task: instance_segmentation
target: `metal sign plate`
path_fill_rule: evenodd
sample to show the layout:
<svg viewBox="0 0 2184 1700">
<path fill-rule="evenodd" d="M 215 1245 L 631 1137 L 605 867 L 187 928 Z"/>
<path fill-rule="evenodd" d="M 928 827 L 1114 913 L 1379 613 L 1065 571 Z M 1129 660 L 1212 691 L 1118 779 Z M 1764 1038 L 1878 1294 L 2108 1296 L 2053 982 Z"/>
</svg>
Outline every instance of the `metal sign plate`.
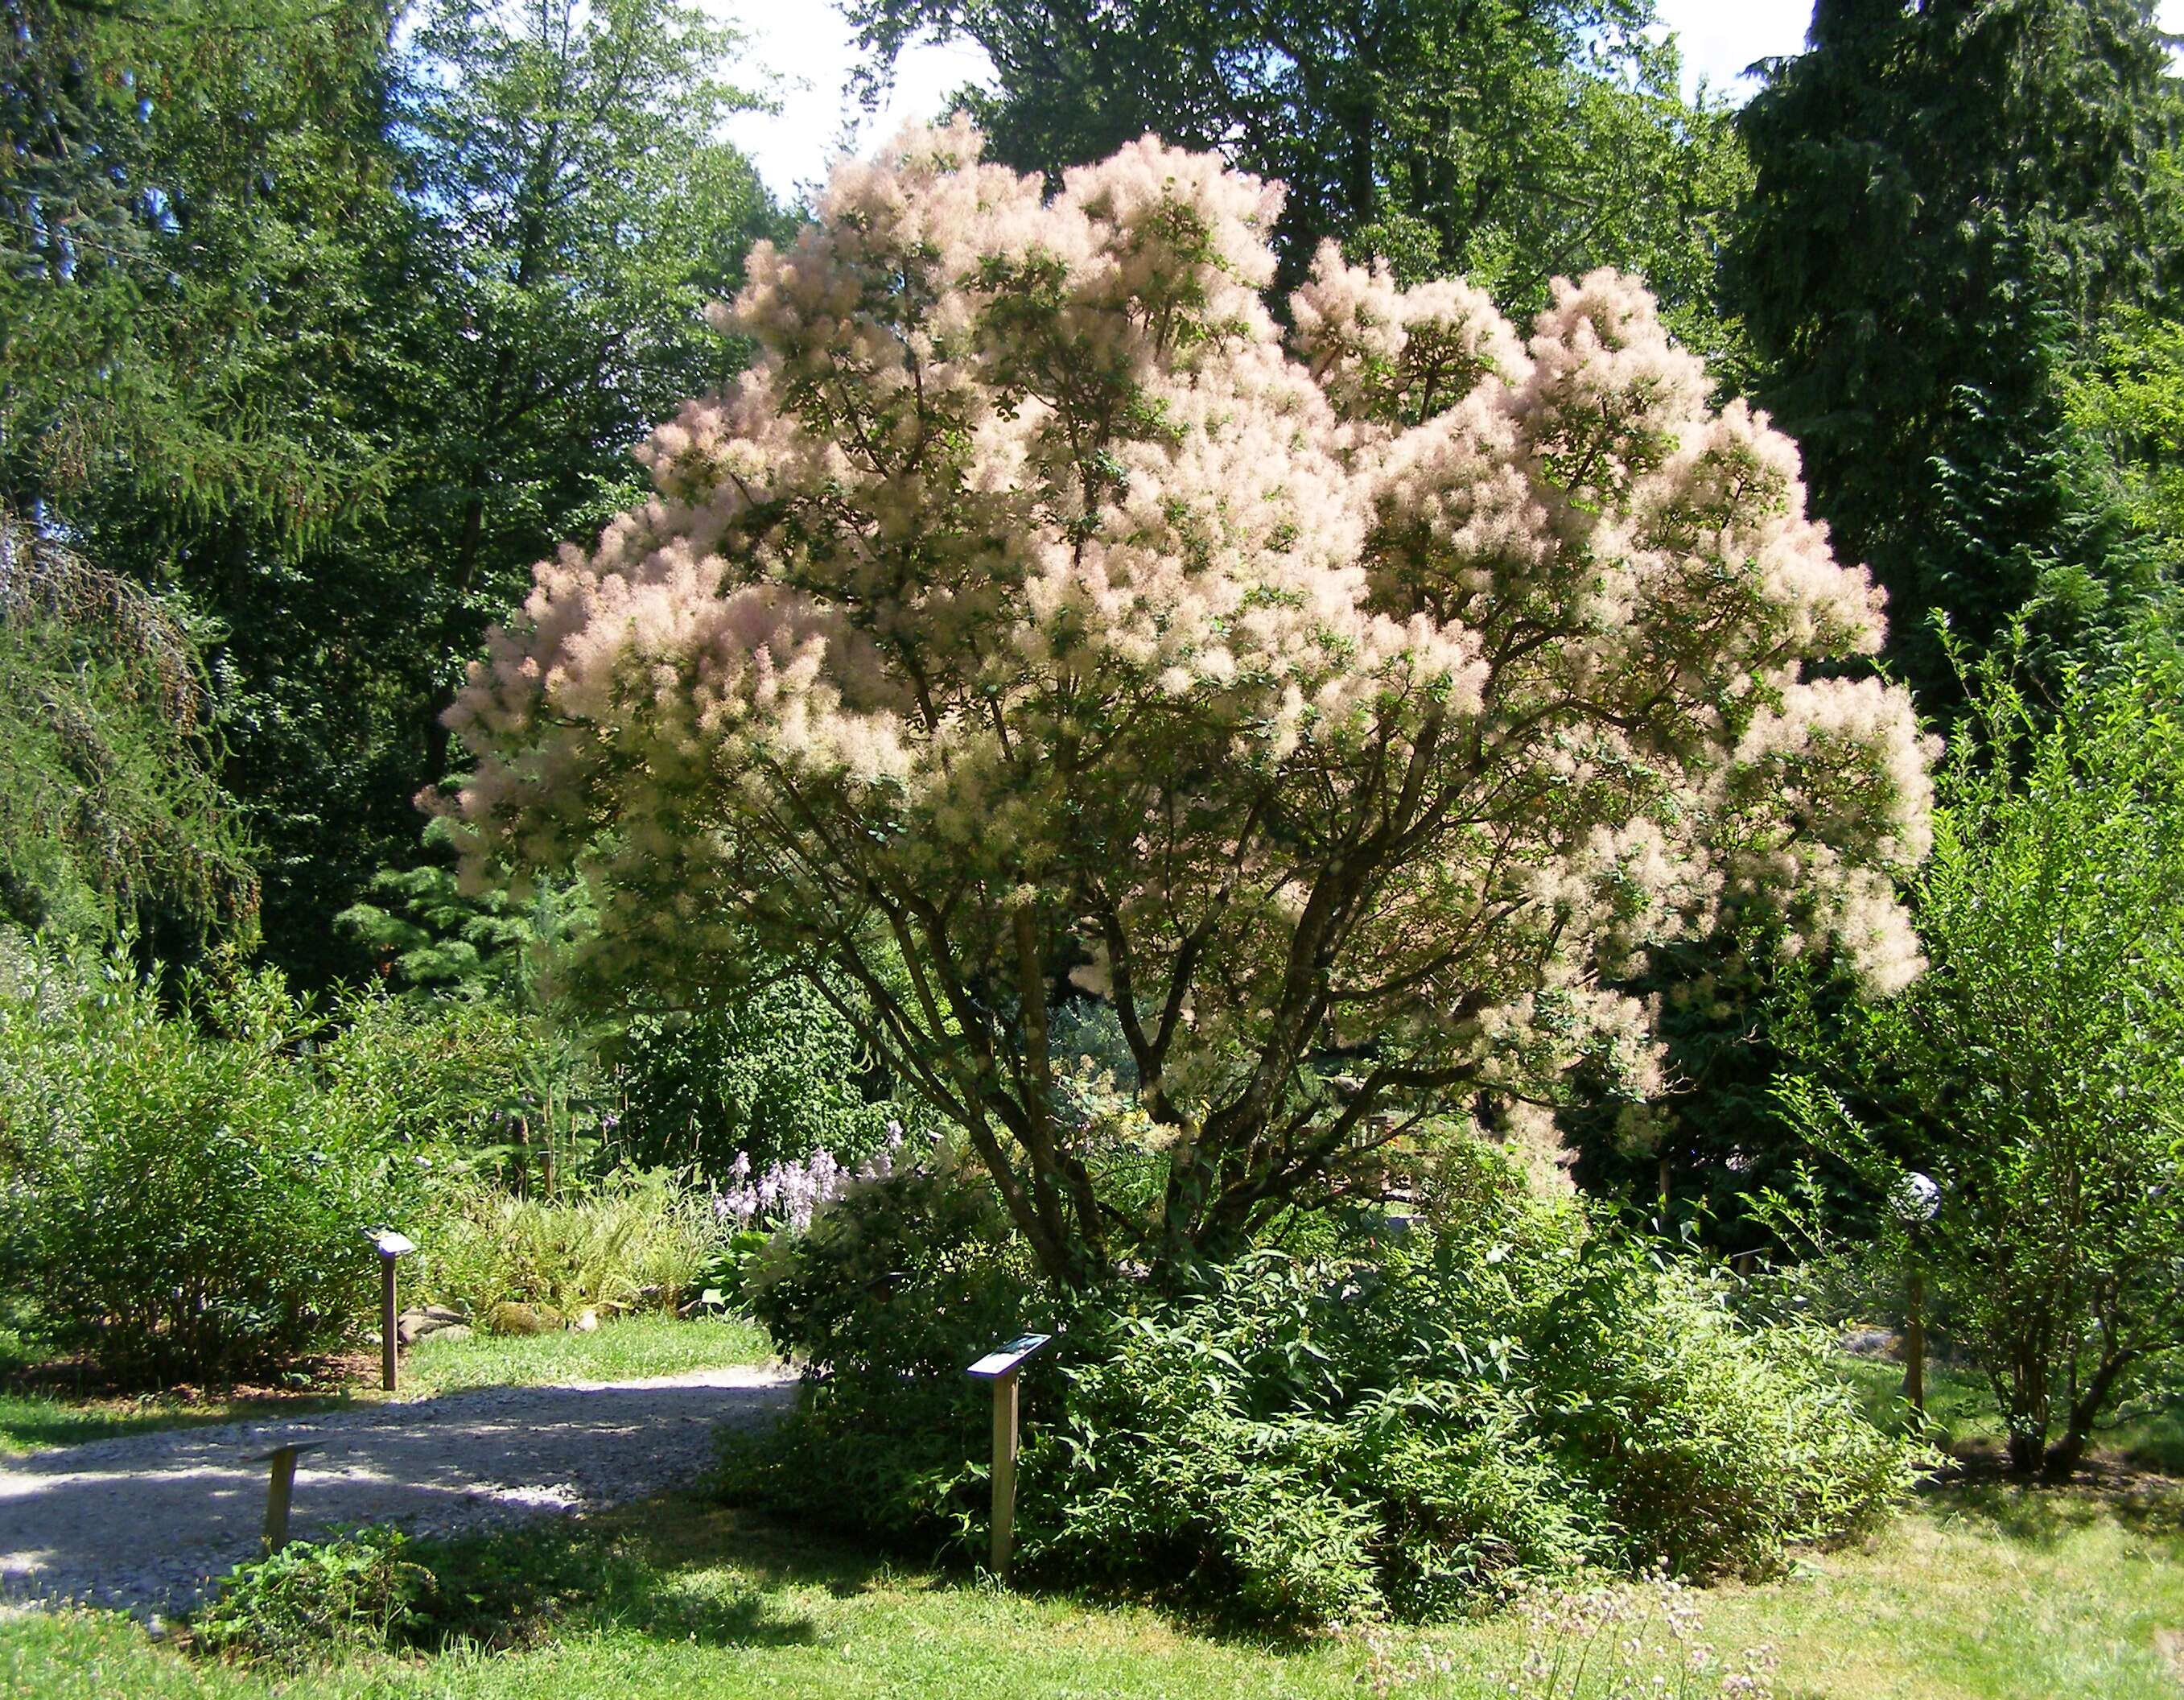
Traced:
<svg viewBox="0 0 2184 1700">
<path fill-rule="evenodd" d="M 972 1377 L 993 1380 L 1015 1373 L 1025 1361 L 1050 1342 L 1051 1336 L 1045 1335 L 1026 1335 L 1010 1340 L 997 1347 L 968 1367 L 966 1373 Z"/>
</svg>

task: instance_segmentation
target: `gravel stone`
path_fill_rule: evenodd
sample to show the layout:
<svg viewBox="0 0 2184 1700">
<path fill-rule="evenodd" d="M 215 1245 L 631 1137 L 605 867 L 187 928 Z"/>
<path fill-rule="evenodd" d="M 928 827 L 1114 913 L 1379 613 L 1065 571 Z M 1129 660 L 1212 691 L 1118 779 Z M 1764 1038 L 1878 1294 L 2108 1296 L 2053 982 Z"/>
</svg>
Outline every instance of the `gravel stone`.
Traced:
<svg viewBox="0 0 2184 1700">
<path fill-rule="evenodd" d="M 415 1535 L 445 1535 L 597 1509 L 691 1485 L 712 1462 L 716 1427 L 760 1424 L 793 1402 L 794 1376 L 786 1370 L 727 1367 L 651 1380 L 476 1390 L 306 1418 L 148 1433 L 59 1448 L 0 1463 L 0 1597 L 20 1604 L 82 1603 L 169 1615 L 188 1610 L 233 1565 L 258 1557 L 266 1497 L 267 1466 L 249 1458 L 288 1440 L 324 1442 L 298 1462 L 292 1511 L 291 1536 L 308 1539 L 332 1525 L 394 1524 Z"/>
</svg>

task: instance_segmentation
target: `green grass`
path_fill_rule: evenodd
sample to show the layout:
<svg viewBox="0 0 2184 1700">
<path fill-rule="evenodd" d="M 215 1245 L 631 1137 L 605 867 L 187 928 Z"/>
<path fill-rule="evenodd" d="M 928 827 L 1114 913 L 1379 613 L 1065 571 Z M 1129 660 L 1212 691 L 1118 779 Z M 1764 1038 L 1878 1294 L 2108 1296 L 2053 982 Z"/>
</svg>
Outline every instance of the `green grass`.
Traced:
<svg viewBox="0 0 2184 1700">
<path fill-rule="evenodd" d="M 560 1331 L 526 1338 L 478 1335 L 451 1343 L 429 1335 L 418 1341 L 404 1357 L 400 1389 L 404 1398 L 483 1385 L 546 1385 L 577 1381 L 634 1380 L 677 1374 L 701 1368 L 767 1362 L 773 1352 L 765 1332 L 754 1324 L 737 1318 L 684 1321 L 666 1317 L 632 1317 L 605 1324 L 594 1332 Z"/>
<path fill-rule="evenodd" d="M 110 1696 L 263 1700 L 279 1693 L 337 1700 L 744 1700 L 744 1697 L 1086 1697 L 1327 1700 L 1373 1692 L 1366 1650 L 1354 1640 L 1275 1645 L 1203 1634 L 1146 1608 L 1020 1594 L 900 1569 L 827 1540 L 685 1501 L 659 1501 L 562 1535 L 515 1535 L 525 1563 L 589 1578 L 589 1602 L 572 1608 L 547 1642 L 521 1652 L 357 1659 L 341 1668 L 287 1678 L 190 1659 L 120 1617 L 87 1614 L 0 1620 L 0 1695 L 66 1700 Z M 2156 1638 L 2184 1625 L 2184 1497 L 2163 1483 L 2126 1495 L 2083 1489 L 1955 1489 L 1932 1497 L 1864 1547 L 1814 1556 L 1784 1581 L 1713 1590 L 1702 1598 L 1705 1636 L 1725 1651 L 1769 1641 L 1780 1652 L 1781 1700 L 2176 1700 L 2179 1683 Z M 1394 1692 L 1458 1700 L 1487 1700 L 1520 1648 L 1518 1626 L 1498 1619 L 1391 1636 L 1396 1664 L 1412 1664 L 1429 1643 L 1448 1672 Z"/>
<path fill-rule="evenodd" d="M 684 1322 L 661 1316 L 613 1321 L 590 1333 L 566 1331 L 533 1337 L 475 1336 L 451 1343 L 428 1335 L 403 1356 L 400 1391 L 405 1399 L 486 1385 L 532 1385 L 587 1380 L 620 1380 L 676 1374 L 697 1368 L 766 1362 L 772 1352 L 762 1329 L 738 1319 Z M 376 1367 L 367 1378 L 347 1386 L 324 1385 L 292 1395 L 252 1392 L 242 1396 L 70 1395 L 53 1391 L 0 1394 L 0 1457 L 150 1430 L 299 1415 L 379 1400 Z M 30 1371 L 35 1362 L 0 1340 L 0 1370 Z"/>
<path fill-rule="evenodd" d="M 0 1456 L 11 1456 L 142 1432 L 287 1417 L 345 1407 L 354 1402 L 342 1395 L 188 1399 L 169 1394 L 75 1399 L 53 1394 L 0 1394 Z"/>
<path fill-rule="evenodd" d="M 1945 1449 L 1986 1448 L 1999 1450 L 2005 1435 L 1991 1391 L 1984 1379 L 1971 1372 L 1930 1363 L 1926 1380 L 1926 1411 L 1938 1441 Z M 2127 1410 L 2120 1422 L 2097 1433 L 2094 1446 L 2100 1455 L 2141 1469 L 2184 1476 L 2184 1398 L 2145 1410 Z M 1903 1368 L 1899 1363 L 1847 1358 L 1841 1360 L 1841 1373 L 1862 1393 L 1869 1417 L 1886 1428 L 1900 1429 L 1908 1411 L 1901 1396 Z"/>
</svg>

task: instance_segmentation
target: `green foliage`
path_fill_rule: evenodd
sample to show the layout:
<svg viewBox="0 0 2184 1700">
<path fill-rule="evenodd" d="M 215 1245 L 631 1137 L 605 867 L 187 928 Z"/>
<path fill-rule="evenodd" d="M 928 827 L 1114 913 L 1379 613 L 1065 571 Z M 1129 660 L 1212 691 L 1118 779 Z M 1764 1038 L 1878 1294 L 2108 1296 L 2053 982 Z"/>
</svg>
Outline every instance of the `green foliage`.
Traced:
<svg viewBox="0 0 2184 1700">
<path fill-rule="evenodd" d="M 870 1101 L 860 1082 L 871 1070 L 862 1040 L 819 989 L 802 979 L 785 979 L 682 1016 L 640 1016 L 604 1045 L 603 1054 L 616 1098 L 616 1149 L 629 1162 L 692 1168 L 707 1178 L 724 1178 L 738 1154 L 757 1172 L 777 1162 L 797 1162 L 823 1148 L 849 1168 L 878 1147 L 899 1111 L 885 1101 Z M 835 996 L 859 995 L 837 986 Z"/>
<path fill-rule="evenodd" d="M 1868 560 L 1890 594 L 1892 638 L 1914 682 L 1936 702 L 1951 697 L 1955 681 L 1928 627 L 1930 614 L 1945 613 L 1967 641 L 1989 643 L 2053 572 L 2107 572 L 2085 511 L 2065 416 L 2066 371 L 2106 307 L 2148 297 L 2164 242 L 2170 191 L 2155 161 L 2175 136 L 2177 107 L 2161 39 L 2141 0 L 1985 0 L 1912 6 L 1820 0 L 1804 55 L 1777 62 L 1739 122 L 1757 170 L 1757 188 L 1732 249 L 1733 297 L 1763 364 L 1758 393 L 1801 446 L 1815 512 L 1830 522 L 1845 558 Z"/>
<path fill-rule="evenodd" d="M 2117 510 L 2123 531 L 2117 554 L 2135 549 L 2142 558 L 2141 590 L 2153 618 L 2136 622 L 2174 643 L 2174 592 L 2184 572 L 2184 324 L 2157 312 L 2127 308 L 2110 315 L 2094 353 L 2072 376 L 2068 398 L 2070 421 L 2088 445 L 2088 477 L 2096 495 L 2105 493 Z M 2164 169 L 2173 176 L 2176 161 L 2165 158 Z"/>
<path fill-rule="evenodd" d="M 1303 1262 L 1262 1251 L 1217 1273 L 1204 1291 L 1171 1303 L 1146 1302 L 1072 1335 L 1063 1425 L 1039 1436 L 1027 1460 L 1024 1563 L 1060 1575 L 1174 1592 L 1190 1602 L 1276 1624 L 1334 1622 L 1396 1607 L 1420 1615 L 1527 1575 L 1572 1568 L 1598 1545 L 1502 1378 L 1507 1347 L 1497 1336 L 1481 1361 L 1433 1362 L 1433 1345 L 1423 1341 L 1390 1375 L 1363 1372 L 1355 1323 L 1341 1311 L 1379 1306 L 1390 1296 L 1377 1269 Z"/>
<path fill-rule="evenodd" d="M 887 1179 L 857 1186 L 816 1217 L 805 1235 L 779 1234 L 744 1269 L 745 1299 L 780 1351 L 806 1361 L 806 1396 L 796 1415 L 770 1430 L 725 1434 L 719 1487 L 725 1498 L 844 1524 L 894 1541 L 930 1538 L 937 1530 L 963 1538 L 980 1517 L 984 1476 L 975 1460 L 983 1446 L 989 1401 L 961 1369 L 996 1341 L 1051 1324 L 1053 1300 L 1036 1287 L 1031 1263 L 978 1166 L 944 1147 L 922 1166 L 900 1168 Z M 830 1490 L 815 1502 L 811 1484 L 824 1480 Z"/>
<path fill-rule="evenodd" d="M 83 970 L 32 951 L 0 1000 L 0 1162 L 14 1204 L 0 1249 L 8 1290 L 33 1296 L 44 1326 L 118 1375 L 205 1378 L 234 1374 L 352 1341 L 375 1307 L 377 1263 L 360 1235 L 378 1224 L 419 1223 L 427 1208 L 449 1137 L 475 1128 L 483 1095 L 475 1074 L 505 1060 L 456 1010 L 416 1017 L 384 1003 L 356 1002 L 343 1029 L 292 998 L 273 973 L 187 978 L 182 1012 L 170 1014 L 122 962 L 109 960 Z"/>
<path fill-rule="evenodd" d="M 1778 978 L 1787 970 L 1809 991 L 1811 1020 L 1832 1021 L 1858 994 L 1854 978 L 1829 955 L 1786 960 L 1780 928 L 1761 924 L 1728 927 L 1652 951 L 1629 990 L 1655 1003 L 1669 1090 L 1647 1101 L 1617 1095 L 1592 1068 L 1580 1070 L 1574 1101 L 1557 1113 L 1557 1125 L 1575 1156 L 1571 1176 L 1587 1193 L 1622 1202 L 1634 1218 L 1694 1232 L 1719 1251 L 1774 1250 L 1779 1240 L 1749 1200 L 1770 1190 L 1798 1190 L 1807 1204 L 1819 1203 L 1831 1221 L 1864 1223 L 1856 1177 L 1833 1160 L 1814 1167 L 1811 1149 L 1775 1099 L 1774 1087 L 1791 1059 L 1773 1029 Z"/>
<path fill-rule="evenodd" d="M 132 928 L 169 910 L 210 931 L 226 922 L 247 932 L 255 908 L 255 880 L 235 810 L 214 778 L 206 681 L 187 608 L 103 571 L 20 521 L 0 504 L 0 909 L 18 922 L 82 937 Z"/>
<path fill-rule="evenodd" d="M 1386 1612 L 1429 1616 L 1591 1562 L 1706 1575 L 1774 1569 L 1790 1541 L 1836 1536 L 1868 1523 L 1908 1485 L 1908 1452 L 1872 1428 L 1827 1368 L 1825 1340 L 1791 1324 L 1755 1330 L 1740 1321 L 1719 1273 L 1591 1227 L 1574 1205 L 1538 1201 L 1509 1168 L 1482 1150 L 1456 1157 L 1440 1179 L 1433 1223 L 1407 1240 L 1317 1261 L 1256 1251 L 1171 1296 L 1123 1285 L 1062 1313 L 1035 1309 L 1029 1268 L 1004 1244 L 997 1207 L 946 1168 L 855 1191 L 765 1258 L 752 1302 L 781 1346 L 811 1358 L 806 1405 L 772 1434 L 728 1439 L 722 1483 L 734 1501 L 803 1508 L 815 1473 L 840 1485 L 827 1513 L 887 1536 L 970 1547 L 984 1525 L 985 1391 L 960 1373 L 978 1353 L 1022 1327 L 1063 1330 L 1062 1341 L 1028 1370 L 1020 1556 L 1028 1573 L 1146 1591 L 1261 1622 L 1318 1623 Z"/>
<path fill-rule="evenodd" d="M 352 287 L 359 255 L 390 201 L 374 145 L 393 7 L 382 0 L 161 0 L 120 8 L 53 0 L 9 0 L 0 17 L 0 502 L 31 513 L 42 500 L 148 502 L 206 539 L 237 523 L 290 550 L 368 494 L 382 473 L 380 447 L 348 410 L 326 407 L 309 375 L 343 357 L 359 304 Z"/>
<path fill-rule="evenodd" d="M 512 600 L 527 564 L 620 504 L 632 484 L 626 450 L 647 424 L 733 371 L 739 351 L 702 324 L 703 302 L 733 291 L 744 248 L 776 216 L 747 161 L 717 136 L 724 118 L 750 103 L 719 75 L 735 36 L 677 0 L 415 8 L 365 0 L 149 0 L 124 8 L 8 0 L 0 33 L 0 504 L 73 539 L 110 571 L 172 588 L 220 628 L 214 650 L 224 786 L 248 806 L 263 861 L 264 935 L 275 959 L 312 984 L 366 966 L 326 925 L 379 868 L 415 861 L 415 793 L 446 777 L 448 750 L 436 716 L 488 618 Z"/>
<path fill-rule="evenodd" d="M 873 1073 L 861 1039 L 832 1000 L 862 995 L 833 980 L 825 989 L 799 978 L 777 979 L 688 1012 L 598 1011 L 564 985 L 567 945 L 593 927 L 583 890 L 541 881 L 520 904 L 502 890 L 462 894 L 451 871 L 431 865 L 379 873 L 370 900 L 352 905 L 336 921 L 378 957 L 384 973 L 421 994 L 462 994 L 497 1008 L 524 1034 L 523 1060 L 502 1118 L 513 1139 L 497 1148 L 522 1186 L 533 1155 L 545 1190 L 552 1191 L 569 1156 L 597 1156 L 627 1167 L 673 1168 L 720 1180 L 742 1156 L 755 1172 L 825 1149 L 850 1167 L 878 1147 L 899 1110 L 869 1100 L 861 1083 Z M 426 831 L 428 844 L 445 844 L 445 822 L 437 820 Z"/>
<path fill-rule="evenodd" d="M 1296 1622 L 1383 1612 L 1429 1615 L 1589 1562 L 1703 1575 L 1776 1569 L 1789 1542 L 1838 1536 L 1869 1522 L 1908 1485 L 1905 1449 L 1874 1430 L 1827 1371 L 1825 1340 L 1792 1327 L 1753 1330 L 1738 1321 L 1724 1279 L 1641 1243 L 1586 1231 L 1574 1208 L 1531 1201 L 1512 1179 L 1483 1167 L 1465 1180 L 1469 1199 L 1429 1231 L 1368 1257 L 1312 1264 L 1265 1252 L 1216 1273 L 1203 1290 L 1167 1301 L 1130 1301 L 1072 1345 L 1064 1423 L 1028 1458 L 1027 1564 L 1175 1592 L 1204 1604 Z"/>
<path fill-rule="evenodd" d="M 1947 1307 L 1955 1340 L 1985 1372 L 2006 1422 L 2017 1467 L 2074 1468 L 2096 1423 L 2184 1341 L 2184 730 L 2174 668 L 2141 667 L 2103 680 L 2075 680 L 2052 720 L 2033 709 L 1996 665 L 1982 672 L 1973 737 L 1962 738 L 1946 781 L 1935 854 L 1917 886 L 1928 971 L 1905 992 L 1862 1013 L 1832 1045 L 1811 1047 L 1816 1077 L 1790 1086 L 1787 1100 L 1814 1140 L 1858 1165 L 1879 1201 L 1912 1169 L 1942 1183 L 1940 1213 L 1908 1247 L 1899 1228 L 1889 1256 L 1915 1256 Z"/>
<path fill-rule="evenodd" d="M 424 1619 L 419 1608 L 435 1584 L 432 1573 L 412 1558 L 410 1538 L 393 1528 L 365 1527 L 315 1541 L 296 1541 L 257 1563 L 237 1565 L 221 1581 L 216 1597 L 192 1622 L 194 1647 L 213 1655 L 295 1669 L 395 1645 Z"/>
<path fill-rule="evenodd" d="M 1243 12 L 1137 0 L 1092 12 L 1046 0 L 863 0 L 848 8 L 878 64 L 865 75 L 877 86 L 905 45 L 926 31 L 969 37 L 994 65 L 999 92 L 961 97 L 1006 164 L 1049 174 L 1105 157 L 1149 130 L 1176 146 L 1223 149 L 1240 168 L 1287 183 L 1290 194 L 1276 238 L 1283 291 L 1301 281 L 1319 242 L 1336 238 L 1355 254 L 1386 256 L 1407 281 L 1459 271 L 1520 314 L 1545 304 L 1548 280 L 1610 264 L 1644 276 L 1679 332 L 1709 358 L 1736 365 L 1737 332 L 1713 310 L 1714 260 L 1749 175 L 1724 106 L 1684 100 L 1675 48 L 1656 39 L 1650 0 L 1418 0 L 1338 10 L 1294 1 Z"/>
<path fill-rule="evenodd" d="M 585 1308 L 677 1307 L 723 1256 L 731 1236 L 706 1195 L 667 1171 L 616 1172 L 584 1193 L 548 1199 L 514 1196 L 473 1183 L 450 1201 L 421 1251 L 413 1280 L 418 1290 L 442 1302 L 464 1307 L 483 1322 L 502 1303 L 531 1307 L 555 1320 L 572 1318 Z"/>
<path fill-rule="evenodd" d="M 408 989 L 434 994 L 464 992 L 493 995 L 521 1004 L 536 983 L 534 957 L 559 939 L 575 920 L 568 895 L 550 886 L 533 893 L 528 903 L 518 903 L 503 890 L 471 895 L 462 892 L 452 869 L 428 861 L 417 867 L 382 868 L 370 880 L 366 896 L 333 917 L 335 925 L 370 953 L 381 976 Z M 428 851 L 444 852 L 448 843 L 444 822 L 428 821 L 422 837 Z"/>
<path fill-rule="evenodd" d="M 580 1605 L 610 1612 L 617 1597 L 642 1591 L 633 1563 L 612 1545 L 502 1533 L 418 1541 L 390 1527 L 369 1526 L 332 1532 L 318 1541 L 294 1541 L 275 1556 L 233 1568 L 212 1601 L 190 1621 L 192 1651 L 290 1673 L 345 1663 L 364 1653 L 518 1649 L 546 1639 L 560 1619 Z"/>
</svg>

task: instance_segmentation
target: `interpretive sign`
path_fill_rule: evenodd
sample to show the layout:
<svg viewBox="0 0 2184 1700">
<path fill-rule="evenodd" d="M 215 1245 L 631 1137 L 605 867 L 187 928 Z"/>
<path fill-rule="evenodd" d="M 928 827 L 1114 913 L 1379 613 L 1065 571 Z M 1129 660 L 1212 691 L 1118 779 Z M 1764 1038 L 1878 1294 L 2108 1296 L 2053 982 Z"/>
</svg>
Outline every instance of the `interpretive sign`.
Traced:
<svg viewBox="0 0 2184 1700">
<path fill-rule="evenodd" d="M 1023 1363 L 1050 1342 L 1051 1336 L 1045 1335 L 1027 1335 L 1011 1340 L 995 1348 L 971 1365 L 965 1373 L 975 1378 L 992 1380 L 1015 1374 Z"/>
<path fill-rule="evenodd" d="M 967 1374 L 991 1382 L 994 1391 L 992 1491 L 993 1504 L 989 1566 L 996 1579 L 1006 1583 L 1012 1541 L 1016 1471 L 1018 1447 L 1018 1373 L 1025 1362 L 1050 1342 L 1050 1335 L 1025 1335 L 1003 1343 L 968 1367 Z"/>
</svg>

